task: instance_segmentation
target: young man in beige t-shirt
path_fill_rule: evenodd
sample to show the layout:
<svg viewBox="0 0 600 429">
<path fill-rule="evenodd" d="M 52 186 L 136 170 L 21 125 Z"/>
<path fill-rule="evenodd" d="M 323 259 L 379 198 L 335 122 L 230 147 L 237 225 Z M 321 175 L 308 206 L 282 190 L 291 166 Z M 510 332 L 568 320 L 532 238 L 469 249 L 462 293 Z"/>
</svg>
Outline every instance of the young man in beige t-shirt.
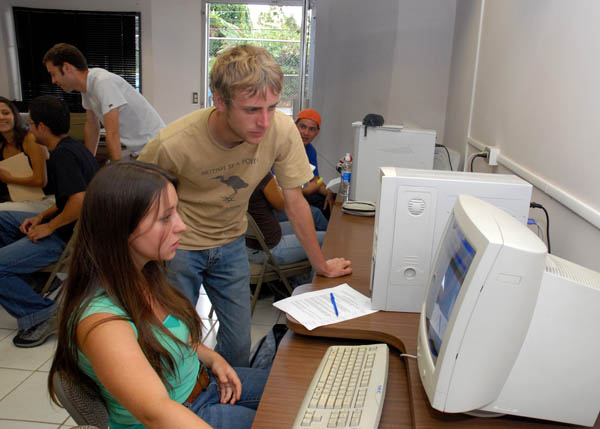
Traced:
<svg viewBox="0 0 600 429">
<path fill-rule="evenodd" d="M 292 119 L 276 110 L 283 85 L 283 75 L 279 66 L 264 49 L 252 46 L 239 46 L 229 49 L 219 56 L 212 69 L 210 77 L 215 106 L 192 113 L 169 125 L 147 144 L 139 159 L 145 162 L 152 162 L 176 175 L 179 179 L 179 212 L 187 226 L 175 257 L 168 267 L 169 280 L 196 305 L 202 283 L 220 321 L 216 349 L 233 366 L 248 366 L 250 345 L 250 307 L 249 266 L 245 244 L 246 214 L 250 194 L 272 166 L 283 192 L 286 212 L 317 274 L 332 277 L 351 274 L 350 261 L 340 258 L 325 260 L 318 244 L 310 210 L 300 188 L 313 177 L 300 136 Z"/>
</svg>

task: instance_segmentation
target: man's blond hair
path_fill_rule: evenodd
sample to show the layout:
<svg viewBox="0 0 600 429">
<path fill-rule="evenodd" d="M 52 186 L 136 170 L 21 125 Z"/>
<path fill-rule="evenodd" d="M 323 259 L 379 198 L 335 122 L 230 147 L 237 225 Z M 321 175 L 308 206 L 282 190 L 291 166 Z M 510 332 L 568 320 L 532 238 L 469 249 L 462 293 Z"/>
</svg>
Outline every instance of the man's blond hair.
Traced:
<svg viewBox="0 0 600 429">
<path fill-rule="evenodd" d="M 278 94 L 283 90 L 283 74 L 279 65 L 272 58 L 266 49 L 260 47 L 248 45 L 239 45 L 228 49 L 218 56 L 210 73 L 210 86 L 213 93 L 221 96 L 227 105 L 238 93 L 248 93 L 251 97 L 260 92 L 265 97 L 267 93 L 267 88 Z"/>
</svg>

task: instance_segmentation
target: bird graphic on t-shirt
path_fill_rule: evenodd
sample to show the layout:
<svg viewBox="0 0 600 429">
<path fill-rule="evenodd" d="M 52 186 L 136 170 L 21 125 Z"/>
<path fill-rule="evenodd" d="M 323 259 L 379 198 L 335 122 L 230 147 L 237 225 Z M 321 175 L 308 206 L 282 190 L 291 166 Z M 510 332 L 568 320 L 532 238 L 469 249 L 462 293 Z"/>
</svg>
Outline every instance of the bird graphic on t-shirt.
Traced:
<svg viewBox="0 0 600 429">
<path fill-rule="evenodd" d="M 223 183 L 230 187 L 234 190 L 233 194 L 223 197 L 224 200 L 229 202 L 233 200 L 239 189 L 247 188 L 249 185 L 245 182 L 238 176 L 231 176 L 227 178 L 223 176 L 218 176 L 213 179 L 219 180 Z"/>
</svg>

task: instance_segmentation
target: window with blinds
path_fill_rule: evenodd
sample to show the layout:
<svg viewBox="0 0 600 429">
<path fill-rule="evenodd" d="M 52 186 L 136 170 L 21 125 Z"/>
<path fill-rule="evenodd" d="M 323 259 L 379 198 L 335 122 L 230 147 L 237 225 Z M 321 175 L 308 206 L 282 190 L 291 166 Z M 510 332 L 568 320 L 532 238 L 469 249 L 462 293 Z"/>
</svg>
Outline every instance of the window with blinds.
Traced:
<svg viewBox="0 0 600 429">
<path fill-rule="evenodd" d="M 140 12 L 114 12 L 44 9 L 13 7 L 14 22 L 17 45 L 22 97 L 24 102 L 28 102 L 40 95 L 52 95 L 65 99 L 72 112 L 83 112 L 80 93 L 68 94 L 52 83 L 49 75 L 42 61 L 44 55 L 54 44 L 64 42 L 76 46 L 86 57 L 89 68 L 100 67 L 119 75 L 129 82 L 136 89 L 141 92 L 141 81 Z"/>
</svg>

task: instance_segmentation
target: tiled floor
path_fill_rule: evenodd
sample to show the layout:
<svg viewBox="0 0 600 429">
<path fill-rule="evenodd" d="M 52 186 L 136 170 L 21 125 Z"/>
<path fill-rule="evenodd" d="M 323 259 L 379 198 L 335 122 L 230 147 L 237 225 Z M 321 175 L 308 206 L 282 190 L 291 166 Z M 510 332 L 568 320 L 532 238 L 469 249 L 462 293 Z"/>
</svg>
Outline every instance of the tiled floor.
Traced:
<svg viewBox="0 0 600 429">
<path fill-rule="evenodd" d="M 12 339 L 16 332 L 16 321 L 0 307 L 0 429 L 48 429 L 69 428 L 76 425 L 65 410 L 51 403 L 46 386 L 48 373 L 56 341 L 55 335 L 42 346 L 31 349 L 18 349 L 12 343 Z M 273 296 L 258 300 L 252 323 L 251 332 L 253 345 L 269 331 L 275 323 L 285 323 L 285 315 L 272 306 Z M 210 304 L 205 294 L 201 294 L 197 308 L 206 329 L 209 325 L 208 315 L 210 308 Z M 212 331 L 203 342 L 214 348 L 216 331 Z"/>
</svg>

